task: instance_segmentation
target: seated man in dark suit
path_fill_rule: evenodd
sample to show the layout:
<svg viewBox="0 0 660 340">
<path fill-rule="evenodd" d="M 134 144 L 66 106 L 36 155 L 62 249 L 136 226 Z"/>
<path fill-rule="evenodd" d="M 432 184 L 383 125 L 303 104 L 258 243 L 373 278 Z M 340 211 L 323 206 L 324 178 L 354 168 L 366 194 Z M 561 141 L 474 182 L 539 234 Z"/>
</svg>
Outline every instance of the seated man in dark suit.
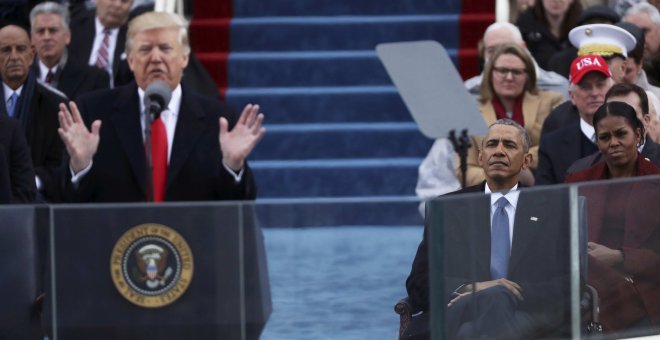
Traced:
<svg viewBox="0 0 660 340">
<path fill-rule="evenodd" d="M 598 55 L 608 64 L 610 75 L 614 83 L 624 82 L 626 67 L 626 61 L 628 54 L 635 46 L 635 37 L 624 28 L 605 24 L 595 25 L 589 24 L 576 27 L 570 31 L 569 38 L 572 44 L 578 48 L 576 58 L 570 60 L 569 79 L 571 83 L 569 90 L 571 101 L 563 103 L 550 113 L 544 122 L 541 132 L 541 137 L 563 127 L 579 122 L 581 109 L 575 102 L 576 91 L 573 85 L 577 83 L 571 80 L 572 67 L 576 59 L 589 55 Z M 606 89 L 600 93 L 593 93 L 601 96 L 600 106 Z"/>
<path fill-rule="evenodd" d="M 61 163 L 63 149 L 61 141 L 57 133 L 58 124 L 57 115 L 59 103 L 66 100 L 37 82 L 35 75 L 29 70 L 34 58 L 28 33 L 25 28 L 14 25 L 8 25 L 0 28 L 0 75 L 3 83 L 0 90 L 4 102 L 0 106 L 0 113 L 17 119 L 25 134 L 30 151 L 36 177 L 37 188 L 48 198 L 52 192 L 53 184 L 51 180 L 55 171 Z"/>
<path fill-rule="evenodd" d="M 549 133 L 542 132 L 539 147 L 537 171 L 535 175 L 535 185 L 543 185 L 563 183 L 566 172 L 572 163 L 581 158 L 592 154 L 598 150 L 595 144 L 595 133 L 592 124 L 592 118 L 597 109 L 604 103 L 605 95 L 614 83 L 607 63 L 602 57 L 593 55 L 587 55 L 576 58 L 573 62 L 571 68 L 571 85 L 569 90 L 572 102 L 578 110 L 578 120 Z"/>
<path fill-rule="evenodd" d="M 561 328 L 568 310 L 568 253 L 568 207 L 563 191 L 544 192 L 540 195 L 518 191 L 520 172 L 530 165 L 529 139 L 524 129 L 513 121 L 502 119 L 491 125 L 479 152 L 479 160 L 486 174 L 486 180 L 479 185 L 462 189 L 451 194 L 472 193 L 486 193 L 483 198 L 471 200 L 470 205 L 459 199 L 442 201 L 444 215 L 438 216 L 443 222 L 443 229 L 438 231 L 444 236 L 444 245 L 430 245 L 443 249 L 444 258 L 440 259 L 444 264 L 444 303 L 447 303 L 445 335 L 448 339 L 462 338 L 525 339 L 547 335 Z M 429 221 L 434 219 L 433 211 L 429 211 L 423 240 L 418 249 L 406 286 L 412 303 L 429 311 Z"/>
<path fill-rule="evenodd" d="M 649 103 L 646 91 L 637 85 L 631 84 L 615 84 L 606 94 L 605 102 L 618 101 L 625 102 L 635 109 L 638 118 L 644 125 L 645 130 L 644 135 L 638 149 L 641 155 L 653 163 L 656 167 L 660 167 L 660 146 L 651 139 L 648 135 L 648 128 L 652 121 L 651 113 L 649 115 Z M 578 172 L 604 160 L 603 154 L 599 151 L 575 161 L 567 171 L 569 173 Z"/>
<path fill-rule="evenodd" d="M 71 33 L 69 29 L 69 13 L 65 6 L 54 2 L 44 2 L 34 7 L 30 13 L 30 17 L 32 37 L 32 42 L 35 48 L 36 56 L 33 68 L 37 75 L 39 80 L 61 91 L 69 100 L 74 100 L 81 94 L 109 87 L 109 74 L 95 67 L 90 66 L 71 55 L 66 50 L 71 38 Z"/>
<path fill-rule="evenodd" d="M 228 107 L 217 100 L 199 95 L 180 82 L 190 51 L 186 21 L 177 15 L 159 12 L 150 12 L 137 17 L 131 21 L 127 35 L 128 62 L 135 77 L 135 82 L 110 90 L 91 93 L 80 98 L 78 104 L 60 105 L 60 134 L 70 158 L 62 183 L 66 200 L 82 202 L 99 202 L 213 200 L 229 200 L 254 199 L 256 194 L 255 184 L 245 159 L 266 132 L 262 125 L 263 117 L 258 105 L 247 105 L 238 119 Z M 172 97 L 166 108 L 151 126 L 151 136 L 153 167 L 153 182 L 146 181 L 148 167 L 144 143 L 146 138 L 143 132 L 147 119 L 143 113 L 145 90 L 156 81 L 164 82 L 172 91 Z M 153 184 L 153 197 L 149 187 Z M 86 115 L 84 122 L 80 112 Z"/>
</svg>

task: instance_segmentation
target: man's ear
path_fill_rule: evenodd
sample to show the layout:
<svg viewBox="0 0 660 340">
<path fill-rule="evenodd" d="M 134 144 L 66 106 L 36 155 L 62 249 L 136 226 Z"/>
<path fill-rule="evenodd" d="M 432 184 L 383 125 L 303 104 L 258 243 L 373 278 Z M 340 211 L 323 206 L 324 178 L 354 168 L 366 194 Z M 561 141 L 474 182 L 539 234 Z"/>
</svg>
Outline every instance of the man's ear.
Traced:
<svg viewBox="0 0 660 340">
<path fill-rule="evenodd" d="M 570 89 L 570 85 L 569 84 L 569 89 L 568 91 L 569 95 L 569 99 L 574 106 L 575 104 L 575 99 L 574 101 L 575 93 Z"/>
<path fill-rule="evenodd" d="M 473 145 L 473 147 L 475 147 L 478 154 L 478 163 L 481 167 L 483 158 L 483 156 L 484 158 L 482 150 L 477 145 Z"/>
<path fill-rule="evenodd" d="M 533 155 L 529 152 L 525 154 L 523 160 L 522 169 L 524 170 L 530 167 L 533 161 Z"/>
<path fill-rule="evenodd" d="M 643 120 L 645 124 L 643 125 L 647 126 L 650 126 L 652 124 L 652 120 L 651 113 L 650 113 L 643 115 Z"/>
</svg>

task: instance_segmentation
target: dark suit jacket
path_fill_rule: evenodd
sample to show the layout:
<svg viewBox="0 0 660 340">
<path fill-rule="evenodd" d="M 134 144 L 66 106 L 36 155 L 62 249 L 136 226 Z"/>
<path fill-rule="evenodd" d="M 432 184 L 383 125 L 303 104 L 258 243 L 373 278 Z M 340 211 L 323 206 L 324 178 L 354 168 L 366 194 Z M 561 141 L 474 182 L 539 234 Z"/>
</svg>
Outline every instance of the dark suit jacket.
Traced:
<svg viewBox="0 0 660 340">
<path fill-rule="evenodd" d="M 85 121 L 89 125 L 95 120 L 101 120 L 100 143 L 90 172 L 83 177 L 77 190 L 71 187 L 69 170 L 64 171 L 64 180 L 62 184 L 66 193 L 65 200 L 84 202 L 125 202 L 146 200 L 146 164 L 140 120 L 139 99 L 136 83 L 132 83 L 112 90 L 94 92 L 83 96 L 78 101 L 79 110 L 85 115 Z M 218 141 L 219 129 L 218 118 L 224 115 L 232 127 L 238 117 L 228 107 L 217 100 L 201 96 L 183 87 L 182 100 L 168 168 L 165 199 L 170 201 L 255 199 L 256 191 L 254 181 L 250 170 L 246 163 L 242 179 L 239 183 L 235 183 L 234 179 L 221 164 L 222 157 Z"/>
<path fill-rule="evenodd" d="M 537 194 L 521 191 L 514 219 L 514 232 L 507 278 L 522 285 L 524 299 L 518 307 L 538 319 L 552 318 L 555 323 L 563 316 L 563 312 L 567 308 L 569 256 L 568 245 L 568 223 L 569 219 L 567 197 L 563 188 Z M 452 292 L 462 284 L 490 280 L 490 196 L 484 195 L 471 200 L 455 199 L 441 204 L 443 215 L 439 216 L 444 225 L 444 270 L 445 298 L 449 301 Z M 423 310 L 429 310 L 429 261 L 428 254 L 429 224 L 427 219 L 424 236 L 415 257 L 410 275 L 406 282 L 409 298 Z M 451 194 L 472 193 L 484 193 L 485 181 L 480 185 L 465 188 Z"/>
<path fill-rule="evenodd" d="M 573 45 L 556 53 L 549 58 L 547 71 L 553 71 L 567 78 L 568 79 L 570 75 L 570 67 L 573 60 L 577 58 L 577 49 Z"/>
<path fill-rule="evenodd" d="M 96 33 L 95 28 L 95 9 L 87 11 L 84 15 L 80 15 L 77 20 L 71 22 L 70 26 L 71 34 L 71 42 L 68 47 L 71 56 L 74 56 L 84 63 L 87 64 L 92 53 L 93 44 Z M 125 48 L 127 24 L 119 28 L 116 47 L 113 56 L 113 70 L 114 86 L 119 86 L 130 83 L 133 79 L 133 75 L 125 58 L 122 58 Z"/>
<path fill-rule="evenodd" d="M 606 265 L 590 256 L 589 263 L 588 282 L 596 288 L 601 298 L 600 317 L 605 328 L 612 330 L 621 330 L 638 321 L 640 316 L 648 318 L 654 326 L 660 325 L 660 260 L 660 220 L 654 207 L 660 199 L 660 179 L 648 180 L 636 183 L 624 182 L 615 182 L 598 185 L 581 187 L 579 194 L 587 198 L 587 206 L 589 229 L 589 241 L 600 243 L 604 222 L 606 205 L 609 195 L 620 195 L 623 191 L 628 193 L 627 204 L 620 209 L 624 222 L 621 244 L 624 261 L 622 266 L 614 268 Z M 568 176 L 566 182 L 576 182 L 606 179 L 605 163 L 601 162 L 593 166 Z M 660 175 L 660 170 L 642 157 L 638 157 L 636 176 Z M 623 275 L 633 278 L 633 285 Z M 612 216 L 611 210 L 607 216 Z"/>
<path fill-rule="evenodd" d="M 59 125 L 58 117 L 59 105 L 65 99 L 39 84 L 35 84 L 34 93 L 30 103 L 26 103 L 25 95 L 21 94 L 16 110 L 25 105 L 29 105 L 28 112 L 28 116 L 24 128 L 28 145 L 30 148 L 30 153 L 36 175 L 41 179 L 47 198 L 50 198 L 53 184 L 52 180 L 54 173 L 61 164 L 63 151 L 63 144 L 57 132 Z M 0 105 L 0 109 L 3 115 L 7 115 L 5 105 Z M 4 90 L 0 86 L 0 96 L 4 96 Z"/>
<path fill-rule="evenodd" d="M 95 67 L 87 65 L 86 61 L 82 61 L 69 56 L 66 61 L 57 72 L 54 77 L 54 87 L 65 94 L 69 100 L 75 100 L 82 94 L 97 90 L 109 88 L 109 74 Z M 40 71 L 38 61 L 34 61 L 33 68 L 38 75 Z"/>
<path fill-rule="evenodd" d="M 581 150 L 581 131 L 578 123 L 562 128 L 546 135 L 542 136 L 539 148 L 539 161 L 535 177 L 535 185 L 544 185 L 562 183 L 569 167 L 574 162 L 582 157 Z"/>
<path fill-rule="evenodd" d="M 34 172 L 28 146 L 18 121 L 0 114 L 0 203 L 32 203 L 36 195 L 36 187 L 34 177 Z"/>
<path fill-rule="evenodd" d="M 585 169 L 600 162 L 604 161 L 603 154 L 599 151 L 591 155 L 579 159 L 572 164 L 567 171 L 567 173 L 574 173 Z M 651 139 L 647 138 L 641 153 L 642 156 L 652 162 L 656 167 L 660 167 L 660 145 L 656 143 Z"/>
<path fill-rule="evenodd" d="M 579 113 L 576 108 L 570 100 L 568 100 L 561 104 L 551 111 L 544 121 L 543 126 L 541 132 L 541 136 L 543 139 L 543 136 L 559 129 L 565 127 L 572 125 L 579 122 L 580 118 Z"/>
</svg>

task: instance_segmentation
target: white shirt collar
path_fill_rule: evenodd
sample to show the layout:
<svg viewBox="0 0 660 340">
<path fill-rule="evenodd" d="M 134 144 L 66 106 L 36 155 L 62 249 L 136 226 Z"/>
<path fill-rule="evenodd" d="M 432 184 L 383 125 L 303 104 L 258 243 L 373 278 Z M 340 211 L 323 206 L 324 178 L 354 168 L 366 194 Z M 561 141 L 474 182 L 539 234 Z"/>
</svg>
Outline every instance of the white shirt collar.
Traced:
<svg viewBox="0 0 660 340">
<path fill-rule="evenodd" d="M 172 96 L 166 110 L 161 113 L 161 120 L 165 126 L 168 145 L 168 161 L 170 160 L 175 132 L 178 119 L 178 114 L 180 110 L 182 92 L 180 84 L 179 84 L 172 93 Z M 140 110 L 142 131 L 144 131 L 146 118 L 143 113 L 145 108 L 143 100 L 145 92 L 142 89 L 138 88 Z M 145 138 L 144 134 L 142 138 Z"/>
<path fill-rule="evenodd" d="M 588 123 L 582 118 L 580 118 L 580 127 L 581 131 L 584 135 L 586 137 L 590 140 L 595 143 L 595 130 L 593 126 Z"/>
<path fill-rule="evenodd" d="M 58 66 L 57 64 L 51 68 L 48 68 L 40 59 L 38 62 L 40 72 L 39 75 L 39 79 L 43 82 L 45 82 L 45 79 L 49 70 L 52 70 L 53 74 L 56 73 Z"/>
<path fill-rule="evenodd" d="M 103 31 L 105 30 L 105 26 L 101 23 L 98 17 L 95 17 L 95 31 L 97 36 L 99 35 L 103 35 Z M 110 34 L 111 38 L 114 38 L 117 33 L 118 33 L 119 29 L 118 27 L 116 28 L 109 29 Z"/>
<path fill-rule="evenodd" d="M 4 102 L 7 103 L 13 92 L 16 92 L 19 97 L 21 94 L 23 85 L 21 85 L 18 89 L 14 90 L 9 87 L 6 83 L 2 82 L 4 94 Z"/>
<path fill-rule="evenodd" d="M 493 192 L 489 187 L 487 182 L 485 188 L 485 193 L 490 194 L 491 200 L 491 205 L 494 205 L 500 197 L 505 196 L 510 205 L 514 207 L 514 211 L 517 204 L 518 199 L 520 193 L 518 189 L 518 184 L 517 184 L 507 192 L 504 194 L 501 192 Z"/>
</svg>

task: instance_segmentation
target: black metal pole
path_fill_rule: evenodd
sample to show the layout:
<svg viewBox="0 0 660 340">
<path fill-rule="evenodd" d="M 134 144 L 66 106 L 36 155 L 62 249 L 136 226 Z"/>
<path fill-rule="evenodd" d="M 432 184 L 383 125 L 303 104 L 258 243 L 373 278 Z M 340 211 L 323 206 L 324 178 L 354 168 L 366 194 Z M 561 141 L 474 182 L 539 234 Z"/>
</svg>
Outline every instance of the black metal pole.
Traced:
<svg viewBox="0 0 660 340">
<path fill-rule="evenodd" d="M 145 105 L 144 119 L 145 123 L 144 128 L 146 161 L 146 182 L 147 202 L 154 202 L 153 174 L 152 150 L 151 139 L 151 125 L 154 119 L 153 115 L 150 111 L 148 105 Z"/>
<path fill-rule="evenodd" d="M 462 129 L 461 136 L 457 138 L 456 135 L 455 130 L 451 129 L 448 138 L 451 142 L 454 148 L 454 151 L 458 154 L 459 158 L 459 166 L 461 173 L 461 184 L 464 189 L 467 184 L 467 178 L 466 180 L 467 170 L 467 151 L 471 145 L 469 137 L 467 133 L 467 129 Z"/>
</svg>

